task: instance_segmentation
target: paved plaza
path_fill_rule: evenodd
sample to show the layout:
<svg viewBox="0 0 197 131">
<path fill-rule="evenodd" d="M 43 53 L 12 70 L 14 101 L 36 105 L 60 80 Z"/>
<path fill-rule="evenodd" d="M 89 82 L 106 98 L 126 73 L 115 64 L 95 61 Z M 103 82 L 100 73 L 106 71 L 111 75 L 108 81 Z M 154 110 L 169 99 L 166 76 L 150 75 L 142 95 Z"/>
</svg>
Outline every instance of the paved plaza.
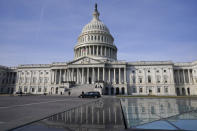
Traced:
<svg viewBox="0 0 197 131">
<path fill-rule="evenodd" d="M 53 114 L 67 110 L 72 108 L 75 107 L 97 100 L 98 99 L 80 99 L 76 97 L 60 96 L 21 96 L 23 97 L 17 96 L 0 96 L 0 130 L 7 130 L 18 126 L 27 123 L 46 117 Z"/>
<path fill-rule="evenodd" d="M 85 99 L 69 96 L 0 96 L 0 130 L 4 131 L 4 130 L 25 131 L 35 131 L 33 130 L 42 131 L 67 131 L 84 130 L 111 131 L 140 130 L 148 129 L 151 130 L 155 129 L 160 130 L 196 130 L 197 128 L 196 124 L 197 120 L 197 98 L 160 98 L 148 97 L 144 98 L 136 97 L 127 97 L 103 96 L 102 98 L 96 99 L 87 98 Z"/>
</svg>

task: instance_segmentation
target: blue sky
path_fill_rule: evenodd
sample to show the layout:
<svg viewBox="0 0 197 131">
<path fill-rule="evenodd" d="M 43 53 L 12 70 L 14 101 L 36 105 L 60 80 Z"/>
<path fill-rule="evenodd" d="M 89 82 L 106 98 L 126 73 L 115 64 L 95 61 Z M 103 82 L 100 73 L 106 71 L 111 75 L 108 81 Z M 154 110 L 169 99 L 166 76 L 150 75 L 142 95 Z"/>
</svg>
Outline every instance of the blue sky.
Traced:
<svg viewBox="0 0 197 131">
<path fill-rule="evenodd" d="M 197 0 L 0 0 L 0 65 L 11 66 L 16 66 L 19 64 L 46 64 L 54 62 L 62 62 L 72 60 L 74 56 L 73 52 L 73 48 L 77 42 L 77 38 L 81 32 L 83 26 L 89 22 L 92 18 L 92 13 L 94 9 L 94 3 L 98 2 L 98 9 L 100 13 L 100 18 L 107 26 L 115 39 L 115 44 L 118 49 L 118 60 L 135 61 L 164 61 L 171 60 L 175 62 L 188 62 L 197 60 Z"/>
</svg>

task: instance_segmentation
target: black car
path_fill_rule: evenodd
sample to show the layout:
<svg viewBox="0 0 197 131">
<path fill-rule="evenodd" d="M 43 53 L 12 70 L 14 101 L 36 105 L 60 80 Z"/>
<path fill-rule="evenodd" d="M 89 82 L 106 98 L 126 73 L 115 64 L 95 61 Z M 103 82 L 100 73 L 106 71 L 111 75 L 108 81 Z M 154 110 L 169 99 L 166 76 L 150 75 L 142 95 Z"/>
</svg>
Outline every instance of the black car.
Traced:
<svg viewBox="0 0 197 131">
<path fill-rule="evenodd" d="M 101 96 L 100 92 L 94 91 L 90 92 L 84 93 L 79 96 L 81 98 L 97 98 L 101 97 Z"/>
</svg>

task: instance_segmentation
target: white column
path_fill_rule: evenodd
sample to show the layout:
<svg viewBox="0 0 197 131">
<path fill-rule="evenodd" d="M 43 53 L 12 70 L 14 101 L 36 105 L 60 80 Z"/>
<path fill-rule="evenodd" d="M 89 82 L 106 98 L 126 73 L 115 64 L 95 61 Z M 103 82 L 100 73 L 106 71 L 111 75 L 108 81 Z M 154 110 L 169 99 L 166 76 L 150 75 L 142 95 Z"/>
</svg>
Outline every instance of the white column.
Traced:
<svg viewBox="0 0 197 131">
<path fill-rule="evenodd" d="M 180 84 L 181 83 L 180 79 L 180 75 L 179 70 L 177 70 L 178 74 L 178 83 Z"/>
<path fill-rule="evenodd" d="M 175 83 L 174 78 L 175 80 L 174 73 L 173 69 L 170 69 L 171 79 L 171 83 L 174 84 Z"/>
<path fill-rule="evenodd" d="M 65 73 L 66 73 L 65 77 L 66 75 L 66 81 L 68 81 L 68 69 L 66 69 Z"/>
<path fill-rule="evenodd" d="M 121 84 L 121 68 L 119 68 L 119 84 Z"/>
<path fill-rule="evenodd" d="M 70 69 L 68 67 L 67 72 L 67 81 L 70 81 Z"/>
<path fill-rule="evenodd" d="M 79 82 L 79 68 L 77 68 L 77 85 Z"/>
<path fill-rule="evenodd" d="M 100 49 L 100 56 L 103 56 L 103 46 L 101 46 Z"/>
<path fill-rule="evenodd" d="M 72 68 L 72 81 L 74 81 L 74 68 Z"/>
<path fill-rule="evenodd" d="M 93 44 L 93 55 L 95 55 L 95 46 Z"/>
<path fill-rule="evenodd" d="M 84 68 L 82 68 L 82 84 L 84 84 Z"/>
<path fill-rule="evenodd" d="M 80 56 L 81 58 L 83 51 L 82 53 L 82 48 L 80 48 Z"/>
<path fill-rule="evenodd" d="M 92 82 L 94 85 L 95 79 L 95 70 L 93 66 L 92 71 Z"/>
<path fill-rule="evenodd" d="M 50 71 L 51 80 L 51 84 L 52 84 L 54 80 L 53 79 L 53 70 Z M 31 77 L 30 79 L 30 84 L 31 82 Z"/>
<path fill-rule="evenodd" d="M 85 47 L 86 55 L 87 57 L 88 53 L 88 49 L 89 48 Z"/>
<path fill-rule="evenodd" d="M 87 84 L 89 84 L 89 68 L 87 68 Z"/>
<path fill-rule="evenodd" d="M 59 84 L 61 84 L 62 76 L 62 70 L 60 68 L 59 80 Z"/>
<path fill-rule="evenodd" d="M 110 69 L 109 67 L 108 74 L 109 72 L 108 78 L 109 76 L 109 82 L 111 82 L 111 78 L 110 74 L 111 76 Z"/>
<path fill-rule="evenodd" d="M 57 70 L 54 70 L 54 84 L 58 83 L 57 82 Z"/>
<path fill-rule="evenodd" d="M 98 57 L 98 47 L 97 45 L 96 54 Z"/>
<path fill-rule="evenodd" d="M 188 73 L 189 83 L 193 82 L 191 80 L 190 69 L 188 69 Z"/>
<path fill-rule="evenodd" d="M 105 83 L 105 68 L 103 66 L 103 80 Z"/>
<path fill-rule="evenodd" d="M 105 45 L 105 50 L 104 54 L 106 57 L 106 47 Z"/>
<path fill-rule="evenodd" d="M 185 72 L 183 68 L 183 83 L 186 83 L 185 76 Z"/>
<path fill-rule="evenodd" d="M 89 55 L 91 55 L 91 46 L 89 46 Z"/>
<path fill-rule="evenodd" d="M 114 84 L 116 84 L 116 71 L 114 67 Z"/>
<path fill-rule="evenodd" d="M 127 80 L 126 79 L 126 66 L 124 69 L 124 82 L 126 85 Z"/>
<path fill-rule="evenodd" d="M 99 82 L 100 78 L 100 71 L 98 66 L 98 75 L 97 73 L 98 77 L 97 79 Z"/>
</svg>

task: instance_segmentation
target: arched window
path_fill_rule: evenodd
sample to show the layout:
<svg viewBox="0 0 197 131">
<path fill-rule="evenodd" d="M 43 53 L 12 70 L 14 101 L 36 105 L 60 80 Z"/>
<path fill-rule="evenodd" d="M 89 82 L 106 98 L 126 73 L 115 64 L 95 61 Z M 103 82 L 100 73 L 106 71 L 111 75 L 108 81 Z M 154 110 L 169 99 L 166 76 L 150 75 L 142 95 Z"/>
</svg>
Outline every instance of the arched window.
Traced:
<svg viewBox="0 0 197 131">
<path fill-rule="evenodd" d="M 101 40 L 103 43 L 103 36 L 101 36 Z"/>
<path fill-rule="evenodd" d="M 100 36 L 98 36 L 98 40 L 100 41 Z"/>
<path fill-rule="evenodd" d="M 96 36 L 94 36 L 94 40 L 96 40 Z"/>
<path fill-rule="evenodd" d="M 148 83 L 151 83 L 151 76 L 148 76 Z"/>
<path fill-rule="evenodd" d="M 157 75 L 156 77 L 157 83 L 160 83 L 161 81 L 161 76 Z"/>
<path fill-rule="evenodd" d="M 164 82 L 167 83 L 168 81 L 168 76 L 166 75 L 164 75 Z"/>
<path fill-rule="evenodd" d="M 91 40 L 93 40 L 93 36 L 91 36 Z"/>
<path fill-rule="evenodd" d="M 90 40 L 90 36 L 88 36 L 88 42 Z"/>
</svg>

